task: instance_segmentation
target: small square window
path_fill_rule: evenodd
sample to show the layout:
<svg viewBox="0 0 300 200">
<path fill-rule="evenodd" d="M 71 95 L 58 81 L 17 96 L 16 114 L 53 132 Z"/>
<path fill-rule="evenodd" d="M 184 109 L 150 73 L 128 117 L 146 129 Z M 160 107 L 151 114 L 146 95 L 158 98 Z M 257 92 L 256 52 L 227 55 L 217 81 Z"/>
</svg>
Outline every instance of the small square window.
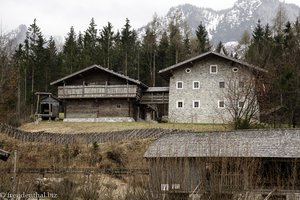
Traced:
<svg viewBox="0 0 300 200">
<path fill-rule="evenodd" d="M 200 108 L 200 101 L 198 100 L 194 100 L 193 103 L 193 108 Z"/>
<path fill-rule="evenodd" d="M 225 82 L 219 82 L 219 88 L 225 88 Z"/>
<path fill-rule="evenodd" d="M 198 81 L 193 81 L 193 89 L 199 89 L 200 87 L 200 82 Z"/>
<path fill-rule="evenodd" d="M 222 99 L 221 101 L 218 101 L 218 107 L 220 108 L 224 108 L 225 107 L 225 103 Z"/>
<path fill-rule="evenodd" d="M 183 82 L 182 81 L 178 81 L 176 84 L 176 88 L 179 89 L 183 89 Z"/>
<path fill-rule="evenodd" d="M 179 108 L 183 108 L 184 104 L 183 101 L 177 101 L 177 103 L 176 107 Z"/>
<path fill-rule="evenodd" d="M 217 65 L 211 65 L 210 68 L 210 73 L 213 74 L 217 74 L 218 68 L 217 70 Z"/>
<path fill-rule="evenodd" d="M 238 104 L 239 109 L 240 108 L 244 107 L 244 102 L 243 101 L 239 101 Z"/>
</svg>

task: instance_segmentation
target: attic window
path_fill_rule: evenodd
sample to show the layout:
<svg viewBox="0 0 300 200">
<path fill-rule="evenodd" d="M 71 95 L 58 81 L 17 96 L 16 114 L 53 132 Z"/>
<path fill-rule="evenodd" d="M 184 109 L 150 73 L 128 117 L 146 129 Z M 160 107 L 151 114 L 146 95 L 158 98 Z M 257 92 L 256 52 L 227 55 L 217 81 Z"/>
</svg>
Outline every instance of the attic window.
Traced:
<svg viewBox="0 0 300 200">
<path fill-rule="evenodd" d="M 211 65 L 210 68 L 210 74 L 217 74 L 218 70 L 217 65 Z"/>
<path fill-rule="evenodd" d="M 237 67 L 233 67 L 235 68 L 232 68 L 233 73 L 234 72 L 238 72 L 238 68 Z"/>
<path fill-rule="evenodd" d="M 185 72 L 188 73 L 192 72 L 191 71 L 191 69 L 190 68 L 186 68 Z"/>
</svg>

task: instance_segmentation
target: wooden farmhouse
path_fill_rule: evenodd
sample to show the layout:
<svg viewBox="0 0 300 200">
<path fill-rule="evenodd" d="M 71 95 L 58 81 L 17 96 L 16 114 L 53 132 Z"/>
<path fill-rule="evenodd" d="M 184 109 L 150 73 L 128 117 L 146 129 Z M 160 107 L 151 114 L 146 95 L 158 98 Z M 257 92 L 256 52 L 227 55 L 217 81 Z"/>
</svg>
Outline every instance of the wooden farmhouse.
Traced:
<svg viewBox="0 0 300 200">
<path fill-rule="evenodd" d="M 70 121 L 77 122 L 81 121 L 102 122 L 129 122 L 141 119 L 154 119 L 167 113 L 168 93 L 168 88 L 152 88 L 147 86 L 143 83 L 98 65 L 93 65 L 64 77 L 51 83 L 51 85 L 58 85 L 58 98 L 62 100 L 64 105 L 65 121 Z"/>
<path fill-rule="evenodd" d="M 142 91 L 148 88 L 146 85 L 139 81 L 130 78 L 98 65 L 93 65 L 51 83 L 51 85 L 58 85 L 58 98 L 63 100 L 65 108 L 64 112 L 65 114 L 65 121 L 97 121 L 101 122 L 112 121 L 128 122 L 136 120 L 142 115 L 140 106 L 138 103 L 142 95 Z"/>
<path fill-rule="evenodd" d="M 188 123 L 226 123 L 232 120 L 233 115 L 238 109 L 240 114 L 249 107 L 254 108 L 252 113 L 259 120 L 259 113 L 255 89 L 257 86 L 257 77 L 267 72 L 265 70 L 248 64 L 239 60 L 214 52 L 208 52 L 195 57 L 161 70 L 159 72 L 165 79 L 169 81 L 169 101 L 168 116 L 169 122 Z"/>
<path fill-rule="evenodd" d="M 267 199 L 278 200 L 293 200 L 300 199 L 300 130 L 258 130 L 226 132 L 188 133 L 169 134 L 160 138 L 150 145 L 144 156 L 149 163 L 151 188 L 155 199 L 171 199 L 182 200 L 193 199 L 204 200 L 209 199 L 213 200 L 222 199 L 241 199 L 246 200 L 250 199 L 261 200 Z"/>
</svg>

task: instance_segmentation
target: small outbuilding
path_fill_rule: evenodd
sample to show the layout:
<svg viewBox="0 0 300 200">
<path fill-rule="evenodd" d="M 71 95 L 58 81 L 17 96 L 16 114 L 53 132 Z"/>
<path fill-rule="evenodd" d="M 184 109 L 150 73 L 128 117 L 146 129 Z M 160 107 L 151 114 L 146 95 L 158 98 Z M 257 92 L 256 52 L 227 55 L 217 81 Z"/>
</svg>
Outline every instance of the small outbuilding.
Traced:
<svg viewBox="0 0 300 200">
<path fill-rule="evenodd" d="M 300 129 L 286 130 L 277 130 L 256 130 L 224 132 L 186 133 L 179 133 L 166 135 L 160 138 L 150 145 L 144 156 L 147 160 L 149 164 L 151 186 L 155 198 L 160 199 L 238 199 L 265 199 L 268 195 L 270 199 L 283 200 L 300 199 Z"/>
<path fill-rule="evenodd" d="M 43 92 L 36 92 L 35 94 L 37 97 L 37 106 L 35 116 L 38 118 L 50 119 L 54 119 L 59 117 L 59 113 L 61 109 L 61 101 L 56 97 L 51 94 L 53 93 Z"/>
</svg>

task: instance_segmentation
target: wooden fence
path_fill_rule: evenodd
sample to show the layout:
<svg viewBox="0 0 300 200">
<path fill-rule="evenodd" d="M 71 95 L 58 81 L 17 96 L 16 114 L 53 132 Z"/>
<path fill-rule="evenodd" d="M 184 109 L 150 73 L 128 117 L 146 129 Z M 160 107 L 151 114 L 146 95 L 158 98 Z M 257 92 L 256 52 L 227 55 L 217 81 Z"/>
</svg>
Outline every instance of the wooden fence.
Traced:
<svg viewBox="0 0 300 200">
<path fill-rule="evenodd" d="M 90 168 L 92 167 L 86 168 L 72 168 L 61 167 L 57 168 L 19 168 L 17 169 L 17 173 L 22 174 L 101 174 L 122 175 L 132 175 L 130 174 L 139 175 L 148 175 L 150 170 L 146 169 L 130 169 L 122 168 L 118 169 L 102 168 Z M 13 173 L 13 169 L 11 168 L 3 168 L 2 167 L 1 172 L 6 173 Z"/>
<path fill-rule="evenodd" d="M 68 134 L 62 133 L 39 132 L 30 132 L 21 130 L 6 124 L 0 123 L 0 133 L 5 134 L 10 137 L 16 139 L 20 140 L 24 142 L 42 142 L 58 144 L 63 144 L 86 143 L 92 143 L 96 142 L 101 143 L 113 141 L 129 140 L 151 138 L 157 138 L 163 135 L 168 134 L 183 132 L 182 130 L 172 129 L 151 128 L 145 129 L 137 129 L 118 131 L 109 132 L 81 133 Z"/>
</svg>

